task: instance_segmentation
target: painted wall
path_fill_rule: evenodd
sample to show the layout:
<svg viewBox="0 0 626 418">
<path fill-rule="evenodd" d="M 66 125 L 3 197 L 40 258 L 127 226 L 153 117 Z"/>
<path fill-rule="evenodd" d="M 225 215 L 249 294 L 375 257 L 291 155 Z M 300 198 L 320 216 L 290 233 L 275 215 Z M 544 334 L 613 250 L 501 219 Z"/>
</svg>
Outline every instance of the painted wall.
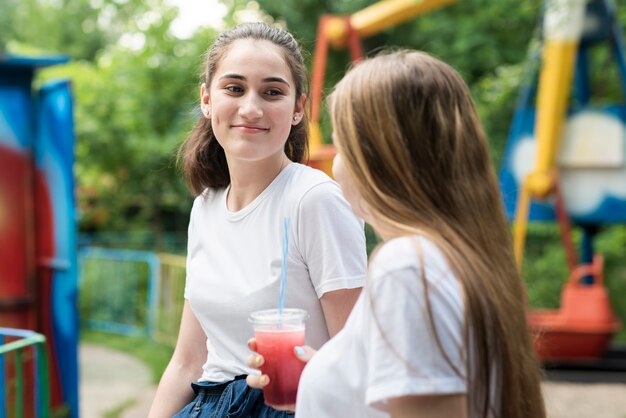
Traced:
<svg viewBox="0 0 626 418">
<path fill-rule="evenodd" d="M 0 326 L 33 330 L 46 334 L 50 359 L 51 396 L 53 409 L 64 406 L 69 407 L 72 417 L 78 417 L 78 372 L 77 339 L 78 335 L 77 298 L 76 232 L 73 171 L 74 151 L 73 115 L 71 90 L 68 81 L 51 82 L 34 91 L 32 83 L 36 70 L 44 66 L 58 64 L 67 60 L 59 57 L 33 59 L 7 56 L 0 58 Z"/>
</svg>

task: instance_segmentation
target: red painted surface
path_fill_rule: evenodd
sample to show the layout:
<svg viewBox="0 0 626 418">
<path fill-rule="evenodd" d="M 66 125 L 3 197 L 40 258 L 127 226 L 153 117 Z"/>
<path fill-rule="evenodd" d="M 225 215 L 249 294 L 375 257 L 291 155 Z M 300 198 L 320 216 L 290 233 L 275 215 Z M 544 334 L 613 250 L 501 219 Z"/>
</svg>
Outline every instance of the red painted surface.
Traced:
<svg viewBox="0 0 626 418">
<path fill-rule="evenodd" d="M 603 356 L 614 334 L 621 326 L 613 313 L 607 291 L 603 284 L 603 256 L 596 255 L 593 264 L 579 266 L 573 270 L 561 294 L 561 307 L 557 310 L 541 310 L 530 312 L 528 317 L 529 325 L 535 337 L 534 343 L 535 349 L 540 359 L 544 361 L 581 361 L 597 359 Z M 582 284 L 580 279 L 591 274 L 594 279 L 592 284 Z"/>
<path fill-rule="evenodd" d="M 34 256 L 32 215 L 31 178 L 31 164 L 25 155 L 0 144 L 0 169 L 5 175 L 0 176 L 0 326 L 24 329 L 37 329 L 34 281 Z M 25 416 L 34 416 L 33 400 L 34 372 L 31 349 L 26 349 L 22 359 L 24 397 L 22 403 Z M 7 358 L 6 364 L 8 399 L 15 399 L 16 379 L 15 369 L 16 365 L 15 352 Z M 8 409 L 15 408 L 17 404 L 9 402 Z"/>
<path fill-rule="evenodd" d="M 48 266 L 47 260 L 54 258 L 55 254 L 54 245 L 54 234 L 53 215 L 51 200 L 45 179 L 40 172 L 35 173 L 35 200 L 36 204 L 35 219 L 37 274 L 37 290 L 38 300 L 37 305 L 38 321 L 38 330 L 44 334 L 47 338 L 49 373 L 50 371 L 50 385 L 51 405 L 53 408 L 63 405 L 63 400 L 60 373 L 56 359 L 58 358 L 52 323 L 52 271 Z"/>
<path fill-rule="evenodd" d="M 62 405 L 62 391 L 56 357 L 55 344 L 51 318 L 52 271 L 38 264 L 38 260 L 53 259 L 54 253 L 52 206 L 45 180 L 40 173 L 34 173 L 33 163 L 27 156 L 0 144 L 0 169 L 3 175 L 0 176 L 0 326 L 14 328 L 35 330 L 44 334 L 47 338 L 50 373 L 51 402 L 53 407 Z M 29 349 L 23 361 L 24 371 L 24 416 L 34 416 L 33 406 L 33 368 Z M 14 365 L 7 363 L 7 374 L 9 383 L 14 380 Z"/>
<path fill-rule="evenodd" d="M 32 274 L 27 265 L 32 258 L 32 247 L 28 241 L 29 230 L 28 219 L 28 214 L 31 210 L 29 191 L 30 173 L 30 165 L 25 156 L 0 144 L 0 169 L 4 174 L 0 176 L 0 304 L 0 323 L 4 326 L 12 326 L 13 324 L 5 322 L 4 314 L 6 307 L 19 299 L 23 300 L 32 295 L 32 289 L 29 290 L 28 275 Z"/>
</svg>

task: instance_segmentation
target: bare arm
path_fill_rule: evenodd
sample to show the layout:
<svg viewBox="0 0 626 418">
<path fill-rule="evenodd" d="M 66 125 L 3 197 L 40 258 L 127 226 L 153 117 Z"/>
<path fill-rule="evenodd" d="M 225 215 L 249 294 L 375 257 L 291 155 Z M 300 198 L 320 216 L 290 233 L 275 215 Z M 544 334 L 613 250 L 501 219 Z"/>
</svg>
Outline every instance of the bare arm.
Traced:
<svg viewBox="0 0 626 418">
<path fill-rule="evenodd" d="M 389 411 L 392 418 L 467 418 L 467 402 L 466 395 L 462 394 L 454 394 L 451 395 L 407 396 L 389 399 Z"/>
<path fill-rule="evenodd" d="M 343 289 L 324 293 L 320 301 L 325 318 L 329 334 L 331 338 L 339 332 L 343 327 L 349 315 L 361 292 L 361 288 L 357 288 L 353 289 Z"/>
<path fill-rule="evenodd" d="M 207 357 L 206 342 L 206 337 L 199 323 L 190 308 L 188 301 L 185 301 L 183 309 L 179 333 L 175 349 L 171 359 L 161 379 L 149 413 L 149 418 L 170 418 L 180 410 L 193 399 L 194 394 L 191 388 L 190 384 L 199 378 L 202 366 Z"/>
</svg>

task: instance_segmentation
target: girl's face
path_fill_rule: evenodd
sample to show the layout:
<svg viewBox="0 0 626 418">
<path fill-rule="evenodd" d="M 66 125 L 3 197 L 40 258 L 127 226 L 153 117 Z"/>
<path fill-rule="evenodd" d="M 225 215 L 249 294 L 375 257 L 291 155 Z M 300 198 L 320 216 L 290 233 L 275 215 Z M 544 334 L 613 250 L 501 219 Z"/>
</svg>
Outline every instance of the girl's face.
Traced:
<svg viewBox="0 0 626 418">
<path fill-rule="evenodd" d="M 367 222 L 372 222 L 370 221 L 366 203 L 358 192 L 353 180 L 346 168 L 340 153 L 339 150 L 333 160 L 332 172 L 335 179 L 340 185 L 345 198 L 349 203 L 355 215 L 363 219 Z"/>
<path fill-rule="evenodd" d="M 300 122 L 304 108 L 304 96 L 296 98 L 296 88 L 291 71 L 286 62 L 281 49 L 268 41 L 260 40 L 242 39 L 233 42 L 218 64 L 209 87 L 202 85 L 201 92 L 202 104 L 208 111 L 215 137 L 223 148 L 229 161 L 260 161 L 283 155 L 284 146 L 292 126 Z"/>
</svg>

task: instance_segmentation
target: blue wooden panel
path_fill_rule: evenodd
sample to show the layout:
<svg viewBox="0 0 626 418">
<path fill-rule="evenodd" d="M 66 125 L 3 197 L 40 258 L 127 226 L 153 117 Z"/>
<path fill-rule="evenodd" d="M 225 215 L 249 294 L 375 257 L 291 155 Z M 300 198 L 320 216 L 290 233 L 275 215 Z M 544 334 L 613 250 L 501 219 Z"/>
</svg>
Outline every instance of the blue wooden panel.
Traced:
<svg viewBox="0 0 626 418">
<path fill-rule="evenodd" d="M 521 179 L 514 168 L 516 163 L 520 158 L 522 141 L 533 141 L 536 110 L 532 108 L 519 109 L 516 116 L 519 120 L 514 124 L 509 137 L 500 173 L 500 182 L 504 205 L 509 219 L 514 219 L 518 192 L 520 187 Z M 622 223 L 626 222 L 626 165 L 608 170 L 607 175 L 618 177 L 623 185 L 622 190 L 608 190 L 591 210 L 584 212 L 569 212 L 573 222 L 584 224 L 601 224 Z M 569 113 L 569 118 L 575 117 L 579 113 L 591 111 L 609 116 L 622 123 L 626 130 L 626 106 L 620 105 L 598 107 L 585 107 Z M 539 221 L 555 221 L 555 216 L 552 202 L 548 200 L 543 202 L 533 201 L 530 213 L 530 220 Z M 595 186 L 594 191 L 600 190 L 605 186 L 600 180 Z M 623 148 L 624 155 L 622 160 L 626 161 L 626 144 Z M 522 145 L 529 148 L 529 142 Z M 594 169 L 584 169 L 590 172 Z M 532 160 L 528 163 L 532 166 Z M 567 172 L 561 175 L 566 176 Z"/>
<path fill-rule="evenodd" d="M 64 403 L 70 406 L 74 418 L 78 417 L 78 313 L 76 308 L 78 287 L 77 270 L 77 230 L 74 191 L 75 187 L 73 174 L 74 158 L 74 128 L 72 94 L 69 81 L 56 81 L 45 85 L 40 89 L 37 104 L 37 130 L 35 151 L 35 166 L 44 179 L 51 206 L 52 237 L 54 246 L 52 258 L 45 261 L 45 267 L 52 271 L 51 307 L 52 312 L 46 313 L 52 322 L 53 337 L 63 392 Z"/>
</svg>

